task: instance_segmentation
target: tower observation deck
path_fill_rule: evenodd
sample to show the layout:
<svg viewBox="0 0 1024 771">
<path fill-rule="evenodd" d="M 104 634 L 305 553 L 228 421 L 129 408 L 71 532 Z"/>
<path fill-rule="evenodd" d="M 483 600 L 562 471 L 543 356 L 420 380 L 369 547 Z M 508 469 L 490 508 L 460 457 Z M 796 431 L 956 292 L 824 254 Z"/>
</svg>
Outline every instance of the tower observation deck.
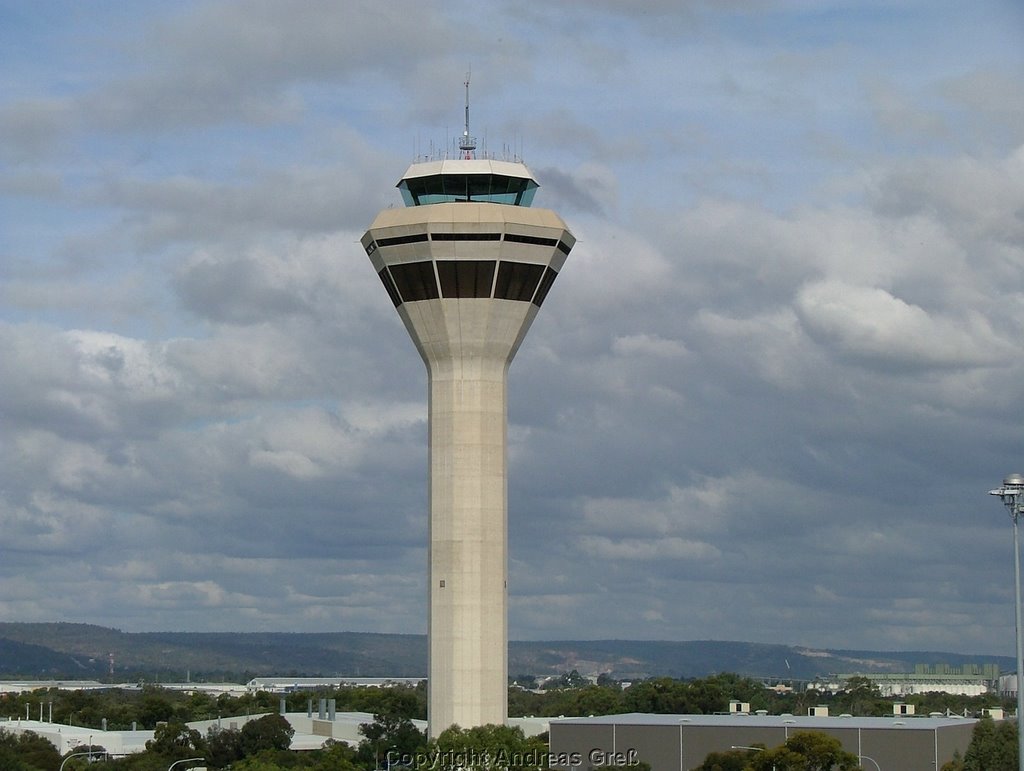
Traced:
<svg viewBox="0 0 1024 771">
<path fill-rule="evenodd" d="M 429 397 L 429 638 L 428 721 L 432 738 L 455 723 L 464 728 L 507 722 L 507 375 L 509 366 L 576 240 L 553 210 L 529 208 L 538 185 L 526 166 L 518 162 L 462 158 L 413 164 L 398 185 L 407 207 L 381 211 L 360 240 L 427 368 Z"/>
</svg>

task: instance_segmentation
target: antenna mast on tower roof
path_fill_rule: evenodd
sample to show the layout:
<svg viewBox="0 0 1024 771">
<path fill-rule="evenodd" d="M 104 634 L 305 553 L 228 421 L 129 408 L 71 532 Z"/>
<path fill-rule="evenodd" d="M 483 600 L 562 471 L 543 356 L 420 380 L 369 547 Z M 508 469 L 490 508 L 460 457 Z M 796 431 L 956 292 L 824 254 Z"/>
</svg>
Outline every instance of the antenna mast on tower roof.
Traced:
<svg viewBox="0 0 1024 771">
<path fill-rule="evenodd" d="M 467 71 L 465 83 L 465 125 L 464 132 L 459 142 L 459 148 L 462 154 L 463 159 L 473 159 L 476 147 L 476 138 L 469 135 L 469 95 L 470 77 L 471 73 Z"/>
</svg>

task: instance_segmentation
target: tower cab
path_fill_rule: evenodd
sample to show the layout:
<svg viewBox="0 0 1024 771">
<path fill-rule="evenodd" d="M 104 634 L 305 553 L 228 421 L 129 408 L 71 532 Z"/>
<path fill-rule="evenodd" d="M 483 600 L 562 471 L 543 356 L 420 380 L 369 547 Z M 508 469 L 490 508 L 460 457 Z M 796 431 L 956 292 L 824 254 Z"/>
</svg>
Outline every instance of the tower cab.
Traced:
<svg viewBox="0 0 1024 771">
<path fill-rule="evenodd" d="M 450 202 L 486 202 L 526 207 L 531 206 L 538 185 L 524 164 L 520 163 L 487 159 L 455 159 L 412 164 L 397 186 L 407 207 Z"/>
</svg>

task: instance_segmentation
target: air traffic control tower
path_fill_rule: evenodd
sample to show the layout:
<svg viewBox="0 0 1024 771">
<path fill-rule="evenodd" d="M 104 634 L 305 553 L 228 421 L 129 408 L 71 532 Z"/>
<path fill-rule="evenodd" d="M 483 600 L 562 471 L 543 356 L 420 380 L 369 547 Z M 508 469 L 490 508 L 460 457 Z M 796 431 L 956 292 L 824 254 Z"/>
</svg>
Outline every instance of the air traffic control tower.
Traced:
<svg viewBox="0 0 1024 771">
<path fill-rule="evenodd" d="M 459 158 L 414 163 L 397 184 L 407 207 L 384 210 L 376 217 L 361 242 L 429 371 L 429 431 L 428 724 L 431 738 L 455 723 L 464 728 L 507 722 L 507 375 L 509 366 L 576 240 L 558 215 L 551 210 L 530 208 L 538 184 L 523 163 L 475 158 L 475 141 L 469 134 L 468 126 L 459 141 Z"/>
</svg>

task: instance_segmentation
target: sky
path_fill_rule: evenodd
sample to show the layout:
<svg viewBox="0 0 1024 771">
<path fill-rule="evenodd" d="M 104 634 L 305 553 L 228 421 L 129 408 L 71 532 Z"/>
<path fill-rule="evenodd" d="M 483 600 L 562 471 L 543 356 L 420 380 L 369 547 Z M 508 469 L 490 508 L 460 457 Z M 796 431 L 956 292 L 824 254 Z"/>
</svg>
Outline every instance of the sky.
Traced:
<svg viewBox="0 0 1024 771">
<path fill-rule="evenodd" d="M 464 80 L 471 71 L 471 131 L 490 154 L 519 153 L 542 185 L 533 204 L 558 211 L 579 240 L 512 365 L 509 384 L 509 634 L 512 639 L 738 640 L 815 647 L 1013 654 L 1013 529 L 1004 507 L 986 493 L 1024 466 L 1024 6 L 1014 0 L 545 0 L 150 1 L 0 1 L 0 621 L 81 621 L 135 631 L 426 631 L 426 371 L 358 241 L 378 210 L 402 204 L 394 186 L 414 159 L 444 151 L 463 128 Z"/>
</svg>

